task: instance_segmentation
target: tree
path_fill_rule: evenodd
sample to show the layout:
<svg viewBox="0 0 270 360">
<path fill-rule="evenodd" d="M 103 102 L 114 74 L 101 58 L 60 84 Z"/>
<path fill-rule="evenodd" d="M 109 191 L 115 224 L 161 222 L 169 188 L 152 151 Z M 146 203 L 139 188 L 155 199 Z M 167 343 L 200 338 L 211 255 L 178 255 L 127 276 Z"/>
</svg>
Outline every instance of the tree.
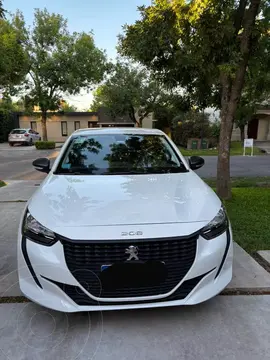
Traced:
<svg viewBox="0 0 270 360">
<path fill-rule="evenodd" d="M 94 94 L 94 101 L 91 107 L 92 110 L 96 110 L 104 105 L 108 109 L 112 117 L 128 115 L 131 121 L 141 127 L 143 119 L 149 115 L 154 110 L 155 106 L 159 103 L 163 93 L 160 84 L 152 79 L 150 74 L 144 69 L 135 66 L 129 63 L 118 61 L 112 69 L 111 73 L 103 84 L 98 88 Z M 138 116 L 135 115 L 137 111 Z"/>
<path fill-rule="evenodd" d="M 17 103 L 13 103 L 11 97 L 6 93 L 4 93 L 2 98 L 0 102 L 0 143 L 8 140 L 8 135 L 10 132 L 14 127 L 14 122 L 15 117 L 14 116 L 14 112 L 19 110 L 19 105 L 18 107 Z"/>
<path fill-rule="evenodd" d="M 102 80 L 104 74 L 107 69 L 106 54 L 95 46 L 92 34 L 83 33 L 69 33 L 67 26 L 67 21 L 59 14 L 50 13 L 46 10 L 37 10 L 35 12 L 35 18 L 33 28 L 27 32 L 27 39 L 25 45 L 31 61 L 26 86 L 25 88 L 28 96 L 28 105 L 31 101 L 33 105 L 38 105 L 41 112 L 41 119 L 43 140 L 47 140 L 47 133 L 46 122 L 49 111 L 54 111 L 60 109 L 62 94 L 68 94 L 73 95 L 79 93 L 83 89 L 90 89 L 93 84 L 98 83 Z"/>
<path fill-rule="evenodd" d="M 3 18 L 1 19 L 5 18 L 5 11 L 3 7 L 2 0 L 0 0 L 0 19 Z"/>
<path fill-rule="evenodd" d="M 76 112 L 77 110 L 76 106 L 70 104 L 64 100 L 63 99 L 60 103 L 60 108 L 62 112 Z"/>
<path fill-rule="evenodd" d="M 239 104 L 236 112 L 235 121 L 236 126 L 240 129 L 241 135 L 241 141 L 244 141 L 245 134 L 244 133 L 245 126 L 252 120 L 253 116 L 260 105 L 264 103 L 269 103 L 270 95 L 270 76 L 269 72 L 270 62 L 270 42 L 264 38 L 256 54 L 256 58 L 252 58 L 249 65 L 248 70 L 246 74 L 245 84 Z"/>
<path fill-rule="evenodd" d="M 22 44 L 25 39 L 24 32 L 21 31 L 19 18 L 16 14 L 12 21 L 0 18 L 0 84 L 0 88 L 1 92 L 5 92 L 9 89 L 16 85 L 20 84 L 24 78 L 28 70 L 29 63 L 27 54 Z"/>
<path fill-rule="evenodd" d="M 163 95 L 162 100 L 155 106 L 154 113 L 154 119 L 156 120 L 155 127 L 163 130 L 169 127 L 173 139 L 175 139 L 175 134 L 179 123 L 183 121 L 184 114 L 189 111 L 190 111 L 191 107 L 190 99 L 183 94 L 175 93 L 170 92 Z"/>
<path fill-rule="evenodd" d="M 153 6 L 147 7 L 140 7 L 141 19 L 132 25 L 124 27 L 124 35 L 120 36 L 119 52 L 123 55 L 128 56 L 148 67 L 161 79 L 167 84 L 172 87 L 180 86 L 186 89 L 200 108 L 214 105 L 221 109 L 221 120 L 217 177 L 217 193 L 224 198 L 231 198 L 230 179 L 230 142 L 234 119 L 243 87 L 247 67 L 251 58 L 255 58 L 263 39 L 268 38 L 269 18 L 269 1 L 263 0 L 203 0 L 186 1 L 182 0 L 155 0 Z"/>
</svg>

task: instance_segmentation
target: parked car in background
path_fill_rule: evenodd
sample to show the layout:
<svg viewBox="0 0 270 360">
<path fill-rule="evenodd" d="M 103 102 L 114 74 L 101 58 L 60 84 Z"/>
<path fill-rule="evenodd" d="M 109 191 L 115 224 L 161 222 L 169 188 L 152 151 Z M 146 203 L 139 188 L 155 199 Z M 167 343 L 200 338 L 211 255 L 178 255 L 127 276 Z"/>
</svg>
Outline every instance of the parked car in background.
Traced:
<svg viewBox="0 0 270 360">
<path fill-rule="evenodd" d="M 192 156 L 187 162 L 172 141 L 162 131 L 155 129 L 125 128 L 79 129 L 67 140 L 52 167 L 49 159 L 41 158 L 33 162 L 34 168 L 49 175 L 28 202 L 20 223 L 18 235 L 18 258 L 19 280 L 21 291 L 30 299 L 46 307 L 66 312 L 140 308 L 149 307 L 197 304 L 213 297 L 221 292 L 232 279 L 233 238 L 230 223 L 221 201 L 210 187 L 204 183 L 194 171 L 204 164 L 203 158 Z"/>
<path fill-rule="evenodd" d="M 37 132 L 31 129 L 23 129 L 19 128 L 17 129 L 13 129 L 10 133 L 8 139 L 9 145 L 12 146 L 15 144 L 33 145 L 34 142 L 41 140 L 40 134 Z"/>
</svg>

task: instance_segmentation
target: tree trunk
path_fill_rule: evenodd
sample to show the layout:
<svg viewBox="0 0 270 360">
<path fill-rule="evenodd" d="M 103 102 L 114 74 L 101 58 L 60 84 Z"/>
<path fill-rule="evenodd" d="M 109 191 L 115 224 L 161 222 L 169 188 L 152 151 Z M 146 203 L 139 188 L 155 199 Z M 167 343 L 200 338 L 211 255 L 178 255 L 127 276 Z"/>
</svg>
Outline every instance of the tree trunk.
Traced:
<svg viewBox="0 0 270 360">
<path fill-rule="evenodd" d="M 231 197 L 230 176 L 230 143 L 231 135 L 233 124 L 233 116 L 230 117 L 231 109 L 229 110 L 230 103 L 231 83 L 229 77 L 225 74 L 221 74 L 222 93 L 221 98 L 221 122 L 220 126 L 219 149 L 217 169 L 217 192 L 220 197 L 226 199 Z"/>
<path fill-rule="evenodd" d="M 241 125 L 240 127 L 239 125 L 240 132 L 241 142 L 244 143 L 245 135 L 245 125 Z"/>
<path fill-rule="evenodd" d="M 131 107 L 130 105 L 129 116 L 131 120 L 135 125 L 135 126 L 140 127 L 141 127 L 139 122 L 137 120 L 135 115 L 135 111 L 132 105 Z"/>
<path fill-rule="evenodd" d="M 48 141 L 47 136 L 47 129 L 46 124 L 47 116 L 47 112 L 45 111 L 43 112 L 42 113 L 41 123 L 42 127 L 42 135 L 43 141 Z"/>
<path fill-rule="evenodd" d="M 219 150 L 217 170 L 217 192 L 220 197 L 224 199 L 230 199 L 232 195 L 230 181 L 230 144 L 234 118 L 244 84 L 244 79 L 251 51 L 251 44 L 252 32 L 254 28 L 255 20 L 258 13 L 259 7 L 261 0 L 251 0 L 249 8 L 246 12 L 246 17 L 243 25 L 244 29 L 241 37 L 240 48 L 241 60 L 235 74 L 233 81 L 231 81 L 229 75 L 221 71 L 220 82 L 221 80 L 221 124 L 219 146 Z"/>
</svg>

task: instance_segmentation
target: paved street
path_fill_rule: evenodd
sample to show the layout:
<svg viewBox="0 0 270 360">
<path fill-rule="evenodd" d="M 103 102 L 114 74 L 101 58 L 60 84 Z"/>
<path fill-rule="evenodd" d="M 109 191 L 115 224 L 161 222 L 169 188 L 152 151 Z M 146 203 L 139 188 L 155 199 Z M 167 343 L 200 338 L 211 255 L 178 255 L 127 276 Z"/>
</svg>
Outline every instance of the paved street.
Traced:
<svg viewBox="0 0 270 360">
<path fill-rule="evenodd" d="M 247 177 L 266 176 L 270 176 L 270 155 L 265 155 L 261 156 L 247 157 L 239 156 L 231 156 L 231 177 Z M 209 178 L 216 177 L 217 161 L 217 156 L 206 156 L 205 159 L 205 165 L 200 169 L 196 172 L 202 177 Z"/>
<path fill-rule="evenodd" d="M 11 148 L 6 144 L 0 144 L 0 179 L 11 180 L 39 180 L 44 179 L 45 175 L 35 170 L 32 165 L 32 161 L 40 157 L 56 157 L 59 149 L 53 150 L 36 150 L 34 146 L 29 147 L 23 146 L 16 146 Z"/>
<path fill-rule="evenodd" d="M 0 179 L 9 180 L 39 180 L 44 179 L 45 175 L 35 170 L 32 165 L 32 161 L 39 157 L 52 157 L 52 161 L 57 155 L 60 149 L 52 150 L 36 150 L 35 147 L 17 147 L 9 148 L 7 144 L 0 144 Z M 231 176 L 236 177 L 244 176 L 248 177 L 261 176 L 270 176 L 270 156 L 263 156 L 250 157 L 236 156 L 231 157 Z M 217 160 L 217 156 L 207 156 L 205 159 L 205 165 L 197 171 L 200 176 L 207 178 L 216 177 Z"/>
</svg>

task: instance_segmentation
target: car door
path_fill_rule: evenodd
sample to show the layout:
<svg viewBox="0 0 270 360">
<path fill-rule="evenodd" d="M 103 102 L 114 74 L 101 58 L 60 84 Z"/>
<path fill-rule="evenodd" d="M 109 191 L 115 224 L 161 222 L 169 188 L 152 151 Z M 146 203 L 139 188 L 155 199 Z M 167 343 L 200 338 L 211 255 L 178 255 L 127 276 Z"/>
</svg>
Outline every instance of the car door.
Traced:
<svg viewBox="0 0 270 360">
<path fill-rule="evenodd" d="M 39 141 L 40 139 L 41 138 L 39 133 L 35 131 L 36 141 Z"/>
<path fill-rule="evenodd" d="M 35 135 L 33 130 L 32 129 L 28 129 L 30 130 L 28 131 L 30 139 L 28 140 L 32 139 L 33 144 L 34 143 L 36 139 L 35 140 Z"/>
</svg>

